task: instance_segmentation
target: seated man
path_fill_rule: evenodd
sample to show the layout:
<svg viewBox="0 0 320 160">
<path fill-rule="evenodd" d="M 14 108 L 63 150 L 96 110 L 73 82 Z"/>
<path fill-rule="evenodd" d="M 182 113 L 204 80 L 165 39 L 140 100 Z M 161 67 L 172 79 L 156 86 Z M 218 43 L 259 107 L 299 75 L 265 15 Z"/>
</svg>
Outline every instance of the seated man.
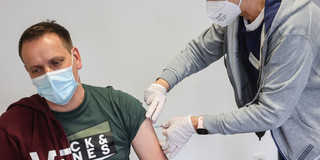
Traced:
<svg viewBox="0 0 320 160">
<path fill-rule="evenodd" d="M 0 159 L 31 159 L 36 160 L 55 159 L 74 160 L 91 159 L 111 159 L 118 160 L 129 159 L 130 147 L 132 145 L 139 159 L 167 159 L 161 149 L 151 123 L 149 119 L 145 119 L 145 111 L 140 102 L 136 99 L 128 94 L 110 87 L 98 87 L 82 84 L 79 77 L 78 70 L 82 68 L 81 58 L 78 49 L 73 46 L 69 33 L 66 29 L 53 21 L 48 21 L 36 24 L 28 28 L 22 35 L 19 42 L 19 55 L 25 66 L 25 68 L 37 89 L 38 93 L 30 97 L 24 98 L 10 105 L 7 110 L 0 118 Z"/>
</svg>

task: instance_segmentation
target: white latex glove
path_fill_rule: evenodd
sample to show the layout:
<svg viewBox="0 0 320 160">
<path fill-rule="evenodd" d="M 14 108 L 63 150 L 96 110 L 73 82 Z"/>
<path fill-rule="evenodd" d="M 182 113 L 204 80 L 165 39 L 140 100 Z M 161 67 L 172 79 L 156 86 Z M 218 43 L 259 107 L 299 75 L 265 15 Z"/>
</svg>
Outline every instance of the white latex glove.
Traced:
<svg viewBox="0 0 320 160">
<path fill-rule="evenodd" d="M 163 131 L 163 135 L 167 137 L 164 141 L 160 141 L 160 144 L 165 154 L 167 154 L 169 159 L 172 159 L 181 149 L 189 140 L 194 133 L 196 132 L 191 122 L 191 115 L 183 117 L 175 117 L 170 119 L 169 121 L 162 123 Z"/>
<path fill-rule="evenodd" d="M 146 113 L 146 118 L 150 118 L 152 121 L 152 123 L 156 123 L 157 120 L 164 106 L 166 99 L 166 94 L 167 92 L 165 87 L 159 84 L 153 83 L 145 90 L 144 99 L 144 100 L 149 107 Z"/>
</svg>

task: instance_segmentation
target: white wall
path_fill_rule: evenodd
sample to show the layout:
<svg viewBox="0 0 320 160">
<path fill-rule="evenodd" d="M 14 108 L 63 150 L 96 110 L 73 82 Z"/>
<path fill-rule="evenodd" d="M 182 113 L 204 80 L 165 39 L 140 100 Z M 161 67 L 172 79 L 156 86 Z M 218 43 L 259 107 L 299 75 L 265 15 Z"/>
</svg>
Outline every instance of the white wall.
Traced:
<svg viewBox="0 0 320 160">
<path fill-rule="evenodd" d="M 101 86 L 111 85 L 131 94 L 143 102 L 144 89 L 150 85 L 161 72 L 165 65 L 184 48 L 187 42 L 199 35 L 204 29 L 210 25 L 210 21 L 206 15 L 205 0 L 191 0 L 81 0 L 57 0 L 53 1 L 35 0 L 0 0 L 0 18 L 1 22 L 0 31 L 0 73 L 1 77 L 0 90 L 0 113 L 4 112 L 9 105 L 22 97 L 37 93 L 18 56 L 18 41 L 21 34 L 26 28 L 35 23 L 48 19 L 54 19 L 70 31 L 74 44 L 79 50 L 82 57 L 83 67 L 80 73 L 82 82 L 89 84 Z M 180 116 L 192 114 L 227 112 L 236 108 L 231 87 L 224 68 L 223 61 L 219 61 L 201 72 L 184 80 L 169 93 L 166 106 L 158 122 L 166 120 L 173 116 Z M 276 148 L 269 133 L 259 142 L 254 133 L 228 136 L 217 135 L 205 136 L 194 135 L 190 141 L 181 151 L 175 159 L 184 160 L 202 159 L 207 160 L 253 160 L 253 155 L 263 153 L 266 160 L 275 160 L 277 152 Z M 160 129 L 156 129 L 159 139 L 163 139 Z M 131 159 L 138 159 L 132 150 Z"/>
</svg>

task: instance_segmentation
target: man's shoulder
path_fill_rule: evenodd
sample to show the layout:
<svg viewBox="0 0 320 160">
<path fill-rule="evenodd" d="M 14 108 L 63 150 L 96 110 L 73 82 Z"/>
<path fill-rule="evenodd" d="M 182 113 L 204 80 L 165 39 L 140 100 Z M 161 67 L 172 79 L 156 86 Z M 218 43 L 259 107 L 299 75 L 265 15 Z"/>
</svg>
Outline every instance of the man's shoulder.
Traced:
<svg viewBox="0 0 320 160">
<path fill-rule="evenodd" d="M 89 91 L 90 92 L 94 91 L 103 92 L 115 91 L 115 90 L 112 86 L 108 86 L 104 87 L 92 85 L 82 83 L 82 85 L 85 91 Z"/>
<path fill-rule="evenodd" d="M 27 122 L 29 122 L 33 120 L 33 115 L 34 117 L 33 111 L 31 108 L 20 106 L 15 106 L 3 113 L 0 117 L 0 128 L 6 129 L 9 133 L 11 129 L 12 130 L 16 130 L 20 128 L 20 129 L 30 124 Z"/>
<path fill-rule="evenodd" d="M 103 87 L 90 85 L 84 84 L 82 84 L 84 89 L 89 92 L 95 94 L 103 93 L 102 94 L 102 95 L 114 98 L 126 98 L 124 97 L 131 99 L 136 99 L 133 96 L 128 93 L 118 89 L 116 89 L 112 86 L 107 86 Z"/>
<path fill-rule="evenodd" d="M 23 98 L 18 101 L 11 104 L 8 108 L 0 117 L 0 126 L 12 126 L 10 125 L 18 126 L 26 124 L 27 121 L 32 120 L 35 114 L 34 112 L 37 110 L 41 111 L 41 106 L 43 109 L 43 106 L 39 104 L 41 104 L 41 102 L 38 102 L 39 96 L 37 95 L 31 95 L 33 96 Z"/>
</svg>

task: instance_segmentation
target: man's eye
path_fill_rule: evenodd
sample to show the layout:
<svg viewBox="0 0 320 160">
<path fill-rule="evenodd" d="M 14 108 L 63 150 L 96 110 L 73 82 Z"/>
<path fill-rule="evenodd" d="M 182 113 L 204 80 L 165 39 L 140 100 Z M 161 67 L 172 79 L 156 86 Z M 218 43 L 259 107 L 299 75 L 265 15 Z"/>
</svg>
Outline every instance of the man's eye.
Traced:
<svg viewBox="0 0 320 160">
<path fill-rule="evenodd" d="M 57 66 L 61 65 L 61 62 L 60 61 L 57 61 L 53 62 L 54 67 L 55 66 Z"/>
<path fill-rule="evenodd" d="M 36 68 L 37 69 L 33 69 L 32 68 L 31 73 L 36 73 L 40 72 L 40 69 Z"/>
</svg>

